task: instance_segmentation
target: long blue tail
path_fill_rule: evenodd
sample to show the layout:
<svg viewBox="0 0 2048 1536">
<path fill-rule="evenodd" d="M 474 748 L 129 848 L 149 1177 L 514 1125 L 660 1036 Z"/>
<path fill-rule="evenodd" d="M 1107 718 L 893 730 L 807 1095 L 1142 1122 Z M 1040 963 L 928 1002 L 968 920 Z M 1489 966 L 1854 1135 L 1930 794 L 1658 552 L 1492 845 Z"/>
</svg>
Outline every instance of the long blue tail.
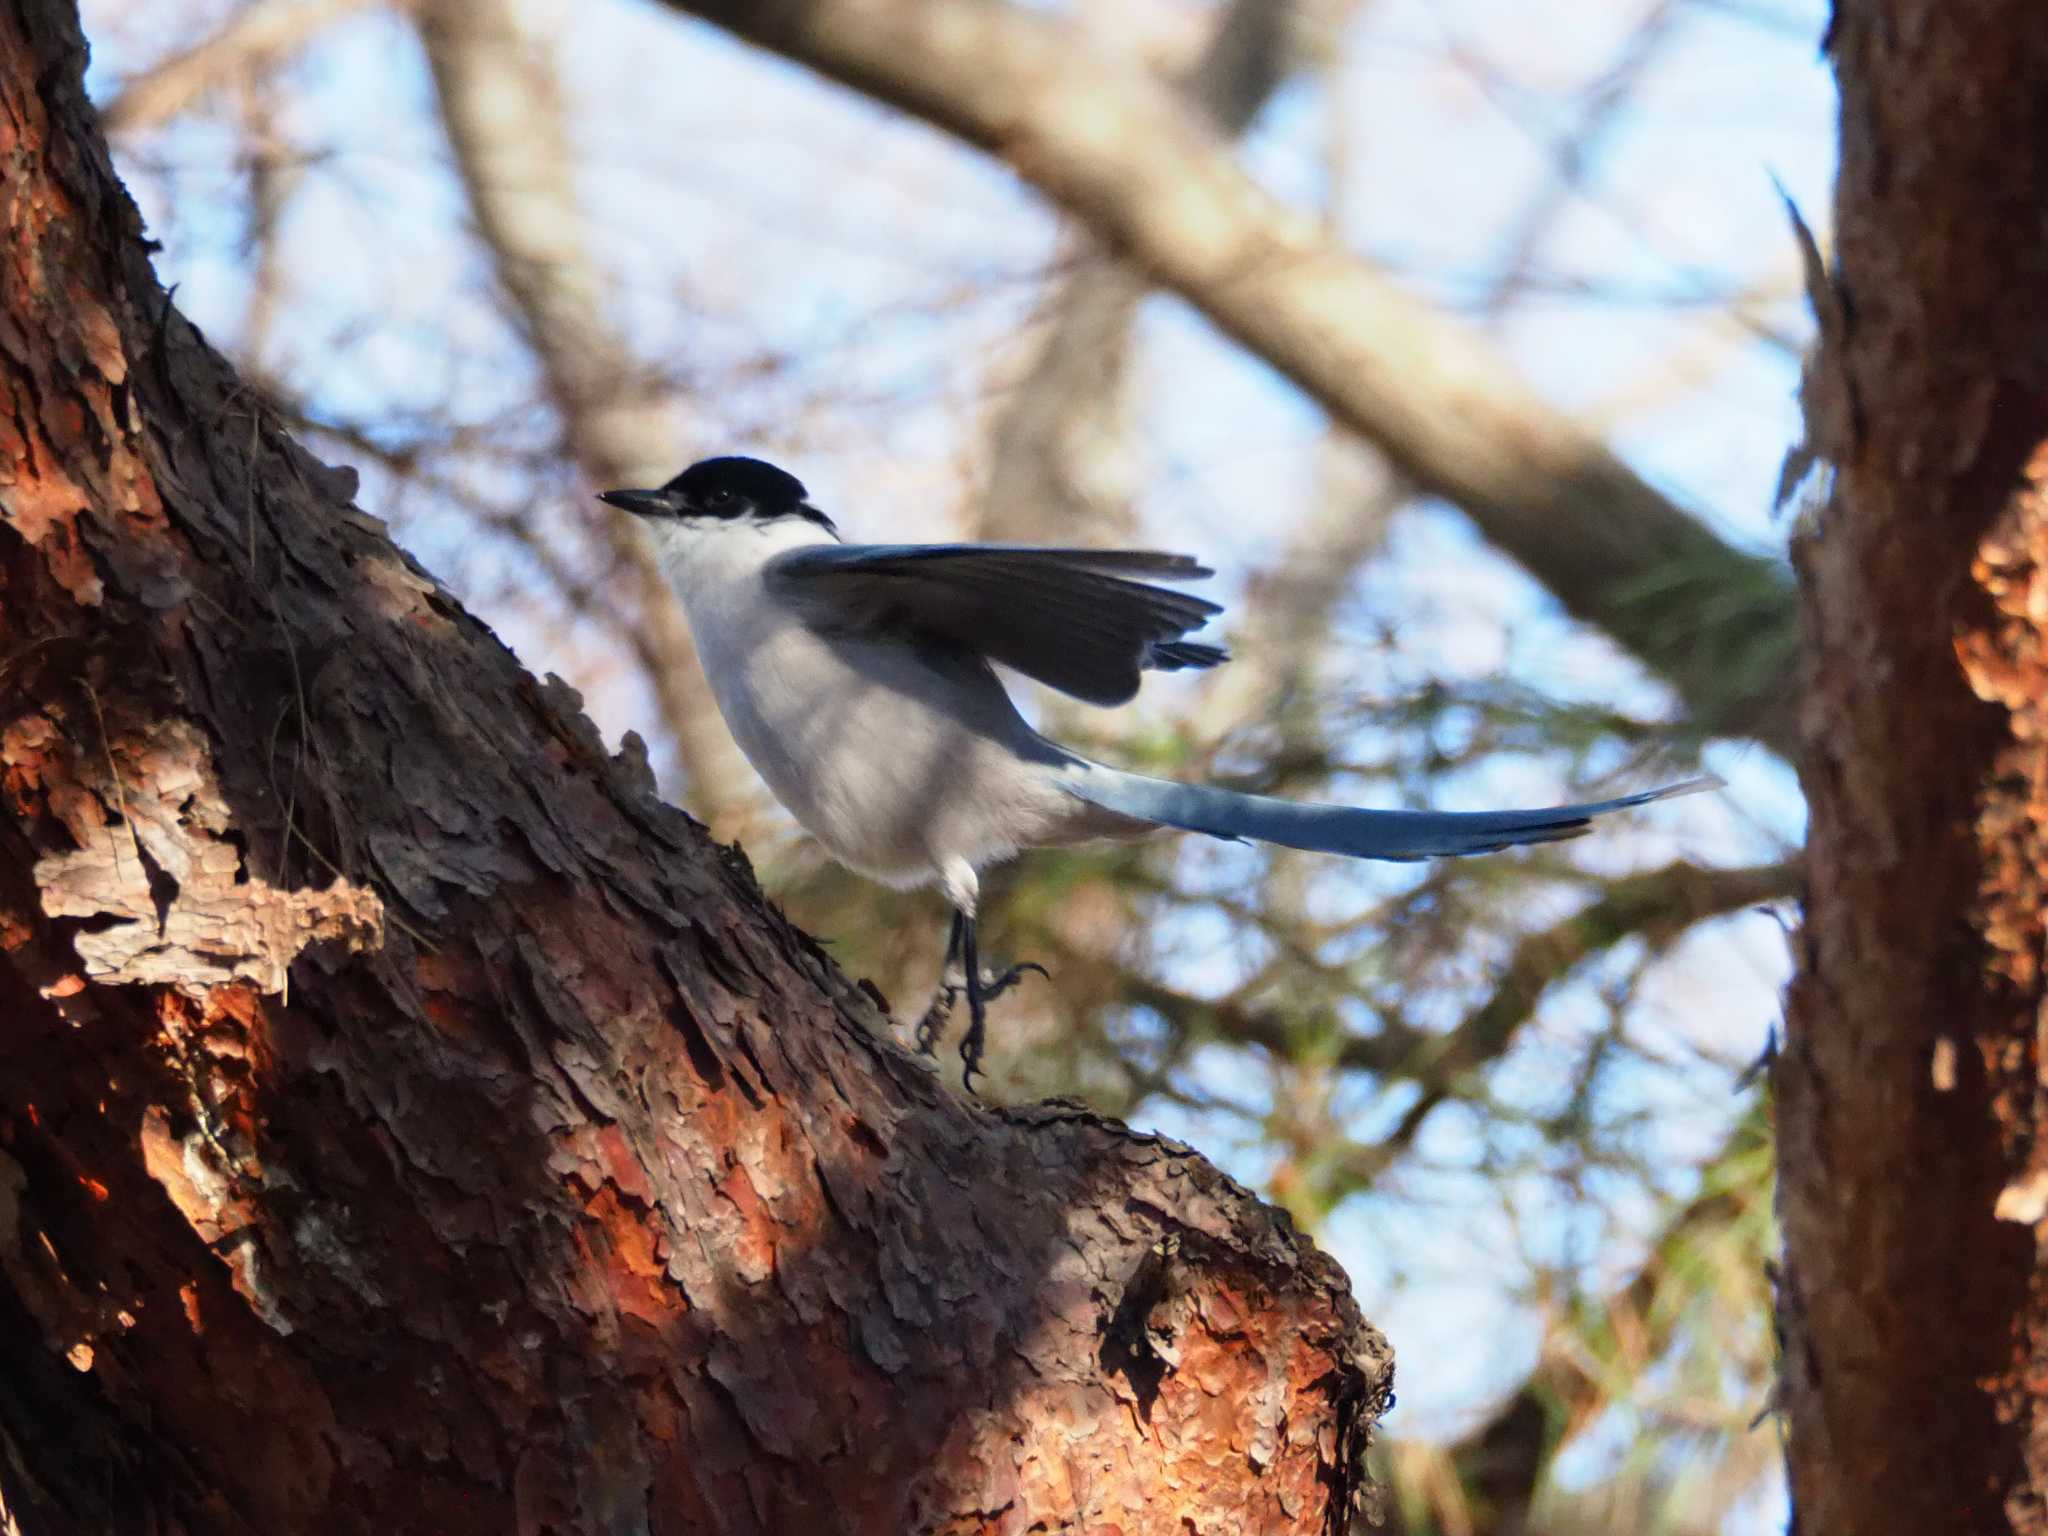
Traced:
<svg viewBox="0 0 2048 1536">
<path fill-rule="evenodd" d="M 1722 780 L 1709 776 L 1609 800 L 1544 809 L 1479 812 L 1443 812 L 1371 809 L 1304 803 L 1146 777 L 1078 759 L 1061 778 L 1068 791 L 1085 802 L 1138 820 L 1227 839 L 1250 839 L 1303 850 L 1390 861 L 1408 861 L 1491 852 L 1511 846 L 1558 841 L 1583 835 L 1597 816 L 1671 797 L 1721 787 Z"/>
</svg>

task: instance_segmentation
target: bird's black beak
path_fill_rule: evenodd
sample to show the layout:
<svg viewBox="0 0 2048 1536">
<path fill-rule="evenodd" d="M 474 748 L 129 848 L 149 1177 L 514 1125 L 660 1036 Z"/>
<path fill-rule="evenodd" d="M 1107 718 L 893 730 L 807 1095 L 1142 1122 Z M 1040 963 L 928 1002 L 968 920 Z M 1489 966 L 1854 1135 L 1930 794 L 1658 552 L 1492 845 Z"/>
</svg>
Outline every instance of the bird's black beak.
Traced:
<svg viewBox="0 0 2048 1536">
<path fill-rule="evenodd" d="M 665 496 L 658 491 L 639 489 L 615 489 L 598 493 L 599 500 L 639 516 L 671 516 L 673 512 Z"/>
</svg>

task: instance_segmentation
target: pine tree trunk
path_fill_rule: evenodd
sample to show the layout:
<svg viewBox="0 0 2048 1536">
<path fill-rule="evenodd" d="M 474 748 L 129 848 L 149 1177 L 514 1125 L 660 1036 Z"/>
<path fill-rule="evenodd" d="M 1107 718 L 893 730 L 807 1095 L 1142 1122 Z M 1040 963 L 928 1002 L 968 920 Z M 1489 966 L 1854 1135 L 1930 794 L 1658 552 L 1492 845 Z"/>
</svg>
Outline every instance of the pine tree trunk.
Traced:
<svg viewBox="0 0 2048 1536">
<path fill-rule="evenodd" d="M 1810 365 L 1806 399 L 1811 444 L 1835 469 L 1831 493 L 1797 543 L 1807 614 L 1803 781 L 1811 805 L 1810 892 L 1778 1081 L 1786 1263 L 1781 1294 L 1791 1479 L 1798 1529 L 1812 1536 L 1891 1532 L 2038 1532 L 2048 1527 L 2048 1314 L 2039 1277 L 2048 1203 L 2048 1138 L 2043 1138 L 2044 895 L 2048 895 L 2048 47 L 2048 9 L 2033 0 L 1840 0 L 1830 41 L 1843 99 L 1836 277 L 1821 299 L 1825 345 Z"/>
<path fill-rule="evenodd" d="M 312 461 L 167 302 L 80 87 L 84 48 L 68 2 L 0 2 L 0 1227 L 0 1520 L 28 1532 L 480 1532 L 1341 1531 L 1362 1481 L 1361 1452 L 1391 1385 L 1391 1358 L 1328 1258 L 1189 1150 L 1059 1104 L 1002 1112 L 960 1103 L 877 1031 L 877 1010 L 761 899 L 744 864 L 655 797 L 641 756 L 607 757 L 567 688 L 538 682 L 350 502 L 354 477 Z"/>
</svg>

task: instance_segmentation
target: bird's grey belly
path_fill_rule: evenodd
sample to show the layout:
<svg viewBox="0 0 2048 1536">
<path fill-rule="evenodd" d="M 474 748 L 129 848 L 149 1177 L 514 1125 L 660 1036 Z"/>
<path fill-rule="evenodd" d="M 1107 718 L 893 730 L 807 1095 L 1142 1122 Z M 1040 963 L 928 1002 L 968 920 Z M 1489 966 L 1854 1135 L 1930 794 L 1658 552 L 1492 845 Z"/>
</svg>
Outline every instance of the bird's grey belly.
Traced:
<svg viewBox="0 0 2048 1536">
<path fill-rule="evenodd" d="M 1045 840 L 1084 809 L 1050 779 L 1059 754 L 1029 730 L 991 674 L 933 664 L 909 646 L 852 640 L 827 642 L 799 625 L 785 624 L 761 634 L 712 669 L 721 708 L 738 743 L 779 801 L 836 859 L 874 878 L 905 887 L 931 882 L 953 858 L 979 867 Z"/>
</svg>

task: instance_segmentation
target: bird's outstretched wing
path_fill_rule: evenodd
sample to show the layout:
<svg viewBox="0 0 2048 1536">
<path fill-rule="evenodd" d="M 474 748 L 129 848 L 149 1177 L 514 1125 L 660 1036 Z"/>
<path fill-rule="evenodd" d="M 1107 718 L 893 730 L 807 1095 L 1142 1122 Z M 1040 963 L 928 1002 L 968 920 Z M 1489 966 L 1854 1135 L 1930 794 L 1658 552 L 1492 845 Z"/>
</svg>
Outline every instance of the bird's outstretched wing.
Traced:
<svg viewBox="0 0 2048 1536">
<path fill-rule="evenodd" d="M 1222 648 L 1181 638 L 1222 610 L 1219 604 L 1133 578 L 1191 581 L 1214 574 L 1189 557 L 1161 553 L 989 545 L 817 545 L 794 550 L 769 562 L 765 579 L 819 633 L 887 636 L 959 647 L 1005 665 L 1087 703 L 1116 706 L 1135 696 L 1142 671 L 1212 667 L 1228 658 Z"/>
</svg>

